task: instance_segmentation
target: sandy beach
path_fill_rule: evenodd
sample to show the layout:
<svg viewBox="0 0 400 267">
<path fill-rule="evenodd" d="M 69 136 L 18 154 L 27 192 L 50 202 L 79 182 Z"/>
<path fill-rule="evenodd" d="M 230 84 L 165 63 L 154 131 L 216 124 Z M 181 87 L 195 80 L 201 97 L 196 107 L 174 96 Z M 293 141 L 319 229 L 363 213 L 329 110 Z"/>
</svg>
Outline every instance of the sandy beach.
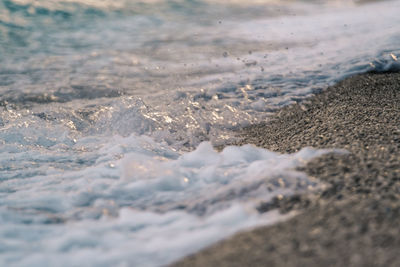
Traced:
<svg viewBox="0 0 400 267">
<path fill-rule="evenodd" d="M 237 145 L 249 143 L 278 152 L 294 152 L 304 147 L 347 149 L 349 154 L 328 154 L 310 162 L 303 170 L 310 176 L 316 177 L 329 185 L 326 189 L 316 194 L 296 195 L 291 197 L 275 200 L 268 204 L 259 204 L 260 213 L 278 208 L 283 214 L 295 210 L 299 211 L 299 215 L 285 222 L 239 234 L 212 246 L 175 264 L 174 266 L 398 266 L 400 262 L 400 124 L 400 73 L 369 73 L 348 78 L 303 102 L 283 108 L 268 122 L 244 129 L 239 134 L 241 138 Z"/>
</svg>

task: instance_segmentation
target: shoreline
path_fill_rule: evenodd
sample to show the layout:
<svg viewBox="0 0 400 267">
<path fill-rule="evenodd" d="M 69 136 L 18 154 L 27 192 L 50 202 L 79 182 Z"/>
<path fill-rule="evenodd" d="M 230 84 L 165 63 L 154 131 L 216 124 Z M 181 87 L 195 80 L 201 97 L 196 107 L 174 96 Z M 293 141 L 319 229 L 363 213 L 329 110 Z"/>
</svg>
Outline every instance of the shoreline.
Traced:
<svg viewBox="0 0 400 267">
<path fill-rule="evenodd" d="M 240 233 L 176 262 L 172 266 L 345 266 L 393 266 L 400 261 L 400 228 L 397 224 L 400 220 L 400 73 L 367 73 L 350 77 L 300 103 L 284 107 L 273 116 L 270 121 L 243 129 L 239 133 L 240 138 L 235 145 L 250 143 L 273 151 L 291 153 L 306 147 L 347 149 L 349 154 L 329 154 L 311 161 L 301 170 L 331 185 L 327 189 L 317 194 L 311 193 L 276 199 L 269 203 L 260 203 L 259 212 L 265 212 L 276 208 L 283 213 L 299 211 L 299 215 L 285 222 Z"/>
</svg>

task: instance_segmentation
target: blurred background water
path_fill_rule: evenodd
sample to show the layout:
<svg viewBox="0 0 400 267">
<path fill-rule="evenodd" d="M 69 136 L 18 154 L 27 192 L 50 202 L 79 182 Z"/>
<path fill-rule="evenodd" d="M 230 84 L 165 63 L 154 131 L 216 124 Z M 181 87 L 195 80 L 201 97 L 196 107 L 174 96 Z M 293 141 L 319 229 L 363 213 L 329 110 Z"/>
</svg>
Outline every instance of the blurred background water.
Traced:
<svg viewBox="0 0 400 267">
<path fill-rule="evenodd" d="M 232 130 L 265 120 L 280 107 L 297 102 L 350 75 L 368 71 L 399 70 L 400 42 L 400 1 L 272 1 L 178 0 L 173 1 L 91 0 L 0 0 L 0 222 L 0 260 L 6 265 L 44 266 L 44 262 L 64 257 L 65 265 L 83 262 L 87 265 L 102 264 L 125 264 L 158 265 L 173 260 L 245 227 L 258 225 L 279 217 L 275 215 L 267 219 L 254 212 L 254 203 L 283 193 L 289 194 L 319 187 L 319 183 L 290 170 L 312 156 L 319 155 L 322 151 L 309 151 L 297 156 L 279 155 L 254 148 L 237 149 L 230 146 L 225 154 L 215 153 L 206 142 L 190 154 L 202 141 L 210 141 L 215 145 L 224 144 L 234 137 Z M 170 233 L 183 239 L 171 246 Z M 185 238 L 190 235 L 197 236 L 197 246 Z M 143 248 L 142 242 L 161 245 Z M 137 254 L 131 255 L 127 247 L 134 248 Z M 100 251 L 108 251 L 107 256 L 99 257 Z M 247 207 L 249 199 L 257 199 L 251 206 Z M 225 215 L 215 219 L 216 210 Z M 218 226 L 227 231 L 218 235 Z"/>
<path fill-rule="evenodd" d="M 244 3 L 240 1 L 118 1 L 1 1 L 0 6 L 0 90 L 2 103 L 29 105 L 74 102 L 73 107 L 67 112 L 69 121 L 82 131 L 97 130 L 89 126 L 100 120 L 87 114 L 102 111 L 113 105 L 119 108 L 126 104 L 120 103 L 132 96 L 139 112 L 135 111 L 134 117 L 141 116 L 131 127 L 119 125 L 117 121 L 108 122 L 107 129 L 123 134 L 147 133 L 174 146 L 191 148 L 204 140 L 222 142 L 229 137 L 227 130 L 265 119 L 266 114 L 281 106 L 300 100 L 314 91 L 319 90 L 346 76 L 376 68 L 380 70 L 395 62 L 392 55 L 397 56 L 399 37 L 397 13 L 399 2 L 393 1 L 368 4 L 349 1 L 252 1 Z M 46 107 L 45 116 L 55 116 L 52 109 Z M 114 99 L 101 105 L 95 99 Z"/>
</svg>

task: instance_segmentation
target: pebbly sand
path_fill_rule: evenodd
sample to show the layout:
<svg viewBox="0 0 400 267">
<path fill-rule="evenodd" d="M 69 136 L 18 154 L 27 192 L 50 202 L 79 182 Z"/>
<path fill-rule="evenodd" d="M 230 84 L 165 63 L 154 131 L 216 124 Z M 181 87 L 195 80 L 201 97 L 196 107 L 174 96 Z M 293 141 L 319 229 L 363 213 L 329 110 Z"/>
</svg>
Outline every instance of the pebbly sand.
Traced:
<svg viewBox="0 0 400 267">
<path fill-rule="evenodd" d="M 349 151 L 348 155 L 330 154 L 319 158 L 309 163 L 304 169 L 308 175 L 313 176 L 332 185 L 318 194 L 299 195 L 272 201 L 272 204 L 260 204 L 259 209 L 262 212 L 277 208 L 283 213 L 295 210 L 301 211 L 299 215 L 283 223 L 238 234 L 174 264 L 174 266 L 400 266 L 400 73 L 370 73 L 349 78 L 302 103 L 283 108 L 270 122 L 243 129 L 240 133 L 241 139 L 237 144 L 251 143 L 274 151 L 293 152 L 307 146 L 319 148 L 343 148 Z"/>
</svg>

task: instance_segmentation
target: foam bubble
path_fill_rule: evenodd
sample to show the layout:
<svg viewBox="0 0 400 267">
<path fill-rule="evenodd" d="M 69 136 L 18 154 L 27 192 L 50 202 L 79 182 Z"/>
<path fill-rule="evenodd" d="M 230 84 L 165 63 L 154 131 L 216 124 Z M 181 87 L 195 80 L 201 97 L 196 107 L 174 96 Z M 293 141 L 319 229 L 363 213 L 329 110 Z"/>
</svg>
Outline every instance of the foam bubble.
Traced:
<svg viewBox="0 0 400 267">
<path fill-rule="evenodd" d="M 131 135 L 127 137 L 98 138 L 80 138 L 70 147 L 72 155 L 83 153 L 85 157 L 94 159 L 78 168 L 56 167 L 25 179 L 8 178 L 2 182 L 3 190 L 0 195 L 0 211 L 2 250 L 0 261 L 3 265 L 33 266 L 46 264 L 67 266 L 79 264 L 88 265 L 129 265 L 152 266 L 166 264 L 243 229 L 271 223 L 284 218 L 276 212 L 259 214 L 255 207 L 262 201 L 267 201 L 279 194 L 288 195 L 317 189 L 322 185 L 319 181 L 308 178 L 295 169 L 311 159 L 330 151 L 306 148 L 295 154 L 280 154 L 248 145 L 240 147 L 230 146 L 219 152 L 215 151 L 209 142 L 201 143 L 194 151 L 181 154 L 155 142 L 146 136 Z M 40 148 L 34 152 L 45 161 L 51 161 L 52 156 L 46 149 Z M 19 164 L 30 162 L 30 157 L 20 158 Z M 91 151 L 77 150 L 81 146 L 91 147 Z M 3 157 L 2 162 L 7 164 L 7 160 Z"/>
</svg>

